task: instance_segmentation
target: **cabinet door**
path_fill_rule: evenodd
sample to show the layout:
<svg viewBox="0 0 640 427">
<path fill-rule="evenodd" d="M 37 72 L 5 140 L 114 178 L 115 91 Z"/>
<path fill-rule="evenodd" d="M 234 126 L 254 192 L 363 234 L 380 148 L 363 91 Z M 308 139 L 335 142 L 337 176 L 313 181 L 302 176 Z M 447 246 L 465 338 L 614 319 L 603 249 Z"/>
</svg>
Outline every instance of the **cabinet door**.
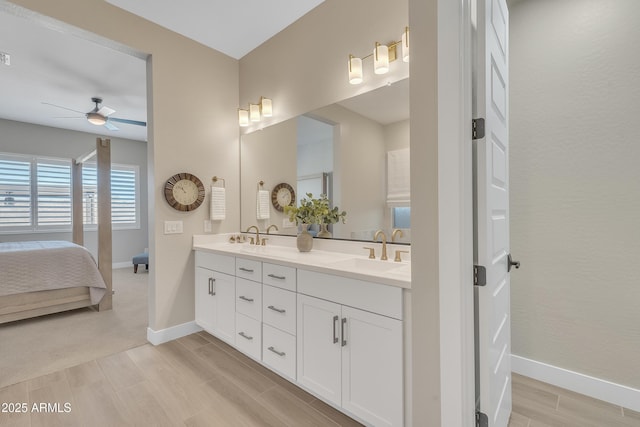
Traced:
<svg viewBox="0 0 640 427">
<path fill-rule="evenodd" d="M 341 322 L 342 342 L 342 407 L 373 425 L 380 426 L 403 426 L 403 387 L 402 322 L 398 320 L 345 306 L 343 306 Z"/>
<path fill-rule="evenodd" d="M 196 323 L 208 332 L 212 332 L 215 328 L 215 298 L 212 292 L 212 287 L 214 272 L 204 268 L 196 267 L 195 276 L 195 319 Z"/>
<path fill-rule="evenodd" d="M 219 338 L 233 345 L 235 341 L 235 277 L 233 276 L 217 272 L 213 272 L 213 289 L 215 304 L 215 321 L 214 328 L 212 333 Z"/>
<path fill-rule="evenodd" d="M 297 381 L 303 385 L 329 401 L 337 405 L 341 405 L 341 358 L 340 335 L 340 305 L 323 300 L 298 294 L 297 299 L 298 334 L 297 339 Z"/>
</svg>

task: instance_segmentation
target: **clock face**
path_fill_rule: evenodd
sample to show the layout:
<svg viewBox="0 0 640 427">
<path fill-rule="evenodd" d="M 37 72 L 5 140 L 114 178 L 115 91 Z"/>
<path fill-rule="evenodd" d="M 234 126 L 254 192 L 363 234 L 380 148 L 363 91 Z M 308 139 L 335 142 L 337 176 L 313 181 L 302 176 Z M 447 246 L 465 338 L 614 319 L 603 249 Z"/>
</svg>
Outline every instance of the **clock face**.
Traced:
<svg viewBox="0 0 640 427">
<path fill-rule="evenodd" d="M 189 173 L 179 173 L 169 178 L 165 184 L 164 191 L 165 197 L 167 201 L 174 209 L 182 211 L 190 211 L 195 209 L 201 205 L 204 200 L 205 194 L 205 190 L 201 181 L 195 176 Z"/>
<path fill-rule="evenodd" d="M 279 183 L 272 191 L 272 203 L 275 209 L 279 211 L 283 211 L 285 206 L 293 205 L 295 201 L 295 193 L 293 189 L 289 184 L 285 183 Z"/>
</svg>

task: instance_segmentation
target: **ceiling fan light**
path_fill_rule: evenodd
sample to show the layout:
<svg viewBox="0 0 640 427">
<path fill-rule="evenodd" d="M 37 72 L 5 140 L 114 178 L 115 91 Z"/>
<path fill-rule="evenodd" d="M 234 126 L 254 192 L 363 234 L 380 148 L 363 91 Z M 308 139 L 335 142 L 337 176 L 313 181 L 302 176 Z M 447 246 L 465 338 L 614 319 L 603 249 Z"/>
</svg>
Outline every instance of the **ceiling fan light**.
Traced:
<svg viewBox="0 0 640 427">
<path fill-rule="evenodd" d="M 97 113 L 91 112 L 87 114 L 87 119 L 91 124 L 98 125 L 104 125 L 106 122 L 106 118 L 101 115 Z"/>
</svg>

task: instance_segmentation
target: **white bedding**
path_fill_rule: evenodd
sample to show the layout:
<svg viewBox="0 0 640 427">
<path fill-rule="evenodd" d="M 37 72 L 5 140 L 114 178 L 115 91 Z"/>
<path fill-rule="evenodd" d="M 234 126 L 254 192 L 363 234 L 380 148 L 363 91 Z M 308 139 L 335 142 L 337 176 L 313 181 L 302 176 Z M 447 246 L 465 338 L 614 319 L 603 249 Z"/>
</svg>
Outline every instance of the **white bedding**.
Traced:
<svg viewBox="0 0 640 427">
<path fill-rule="evenodd" d="M 103 279 L 91 254 L 86 248 L 66 241 L 31 241 L 27 242 L 10 242 L 0 243 L 0 296 L 38 291 L 77 287 L 90 287 L 90 295 L 92 304 L 99 303 L 106 291 L 106 286 Z"/>
</svg>

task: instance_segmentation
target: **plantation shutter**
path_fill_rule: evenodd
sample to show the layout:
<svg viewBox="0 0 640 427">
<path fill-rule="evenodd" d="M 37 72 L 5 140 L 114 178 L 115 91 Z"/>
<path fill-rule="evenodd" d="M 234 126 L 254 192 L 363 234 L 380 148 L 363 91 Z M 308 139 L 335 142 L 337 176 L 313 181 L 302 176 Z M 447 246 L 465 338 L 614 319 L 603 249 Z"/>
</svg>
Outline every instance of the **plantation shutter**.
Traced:
<svg viewBox="0 0 640 427">
<path fill-rule="evenodd" d="M 0 228 L 16 230 L 32 225 L 31 177 L 31 162 L 2 155 L 0 158 Z"/>
</svg>

